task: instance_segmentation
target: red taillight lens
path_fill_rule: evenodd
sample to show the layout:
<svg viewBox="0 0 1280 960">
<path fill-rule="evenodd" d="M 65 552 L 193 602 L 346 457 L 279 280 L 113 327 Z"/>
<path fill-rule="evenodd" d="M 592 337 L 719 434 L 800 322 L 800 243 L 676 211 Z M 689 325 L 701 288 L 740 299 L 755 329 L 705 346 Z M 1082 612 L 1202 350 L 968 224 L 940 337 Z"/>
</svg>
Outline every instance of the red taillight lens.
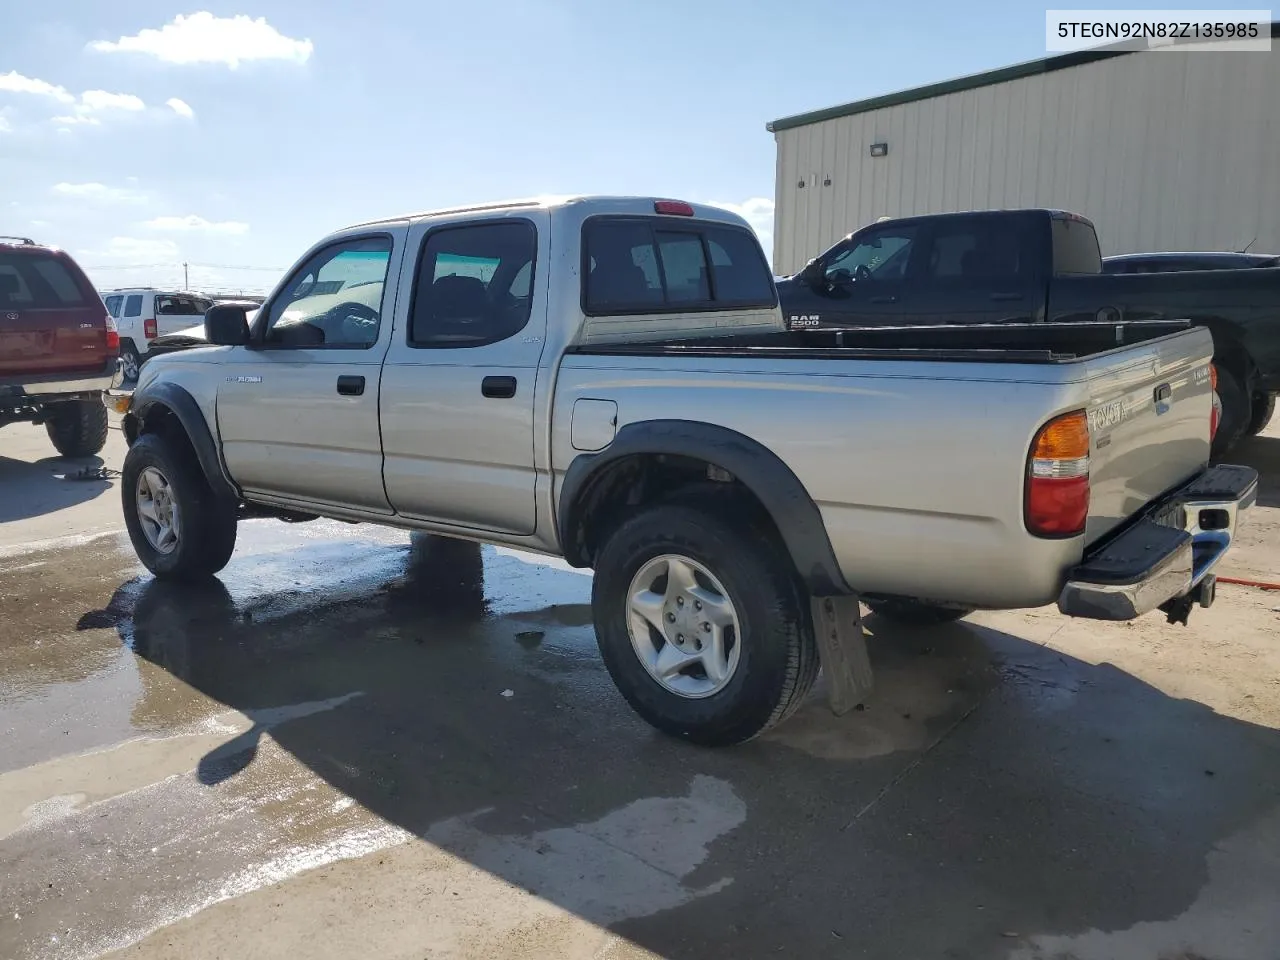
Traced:
<svg viewBox="0 0 1280 960">
<path fill-rule="evenodd" d="M 144 335 L 147 340 L 154 339 L 157 335 L 157 323 L 156 319 L 152 318 L 144 320 Z"/>
<path fill-rule="evenodd" d="M 666 200 L 659 200 L 654 203 L 655 212 L 659 214 L 691 217 L 694 216 L 694 210 L 691 204 L 682 201 Z"/>
<path fill-rule="evenodd" d="M 116 322 L 109 314 L 105 319 L 105 343 L 107 350 L 118 354 L 120 347 L 120 339 Z"/>
<path fill-rule="evenodd" d="M 1084 530 L 1088 515 L 1090 494 L 1089 469 L 1090 438 L 1087 417 L 1084 411 L 1077 411 L 1056 418 L 1043 426 L 1037 435 L 1031 449 L 1026 489 L 1025 522 L 1028 530 L 1034 535 L 1048 537 L 1067 537 L 1077 535 Z"/>
<path fill-rule="evenodd" d="M 1216 367 L 1211 364 L 1210 369 L 1211 391 L 1212 389 L 1211 404 L 1210 429 L 1210 439 L 1212 443 L 1220 424 L 1222 407 L 1221 401 L 1218 391 L 1218 373 Z"/>
</svg>

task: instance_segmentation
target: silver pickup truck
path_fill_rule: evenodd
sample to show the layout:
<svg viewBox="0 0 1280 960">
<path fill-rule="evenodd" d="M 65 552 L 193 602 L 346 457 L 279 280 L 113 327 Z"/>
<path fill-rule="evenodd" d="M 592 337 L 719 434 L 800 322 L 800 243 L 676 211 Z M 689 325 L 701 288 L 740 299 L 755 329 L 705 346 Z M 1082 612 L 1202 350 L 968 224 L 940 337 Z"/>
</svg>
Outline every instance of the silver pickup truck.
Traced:
<svg viewBox="0 0 1280 960">
<path fill-rule="evenodd" d="M 114 396 L 130 446 L 122 476 L 124 517 L 139 558 L 160 578 L 210 577 L 231 558 L 241 517 L 334 518 L 391 525 L 554 554 L 594 571 L 593 612 L 602 657 L 621 692 L 642 717 L 663 731 L 711 746 L 745 741 L 786 717 L 805 698 L 822 662 L 841 710 L 865 694 L 869 684 L 857 600 L 883 616 L 917 623 L 959 618 L 975 608 L 1025 608 L 1056 602 L 1067 615 L 1124 620 L 1161 608 L 1175 621 L 1213 598 L 1213 567 L 1229 547 L 1240 513 L 1254 502 L 1258 477 L 1246 467 L 1207 466 L 1213 415 L 1210 334 L 1181 323 L 1013 325 L 805 334 L 785 330 L 768 264 L 745 221 L 721 209 L 650 198 L 584 198 L 449 210 L 361 224 L 332 234 L 307 252 L 249 322 L 244 305 L 217 305 L 206 314 L 207 345 L 148 362 L 132 395 Z"/>
</svg>

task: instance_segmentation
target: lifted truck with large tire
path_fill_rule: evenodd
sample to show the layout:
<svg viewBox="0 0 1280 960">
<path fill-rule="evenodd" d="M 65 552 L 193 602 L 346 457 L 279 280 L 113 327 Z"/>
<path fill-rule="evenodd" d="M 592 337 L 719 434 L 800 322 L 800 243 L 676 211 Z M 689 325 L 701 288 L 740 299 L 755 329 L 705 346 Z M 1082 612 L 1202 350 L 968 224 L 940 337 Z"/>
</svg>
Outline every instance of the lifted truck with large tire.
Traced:
<svg viewBox="0 0 1280 960">
<path fill-rule="evenodd" d="M 65 457 L 87 457 L 98 453 L 106 443 L 108 422 L 101 394 L 113 382 L 119 350 L 119 334 L 100 296 L 74 260 L 67 253 L 26 238 L 0 237 L 0 427 L 19 422 L 43 424 L 57 452 Z"/>
<path fill-rule="evenodd" d="M 1224 456 L 1239 438 L 1260 432 L 1269 423 L 1280 387 L 1280 271 L 1273 256 L 1248 259 L 1248 255 L 1168 255 L 1176 270 L 1146 270 L 1119 257 L 1104 263 L 1093 224 L 1084 217 L 1062 211 L 1031 209 L 975 211 L 883 219 L 856 231 L 819 254 L 795 276 L 778 280 L 783 311 L 792 329 L 832 332 L 842 329 L 946 323 L 984 324 L 1100 321 L 1104 323 L 1184 319 L 1210 330 L 1223 419 L 1214 440 L 1214 456 Z"/>
<path fill-rule="evenodd" d="M 157 357 L 144 367 L 135 393 L 115 398 L 129 445 L 121 485 L 125 521 L 139 558 L 159 578 L 211 577 L 231 559 L 242 517 L 327 518 L 383 524 L 557 555 L 594 571 L 593 616 L 601 654 L 620 692 L 643 718 L 664 732 L 710 746 L 743 742 L 785 718 L 803 700 L 822 664 L 838 713 L 865 699 L 871 680 L 858 612 L 860 598 L 887 617 L 926 622 L 956 618 L 975 608 L 1024 608 L 1055 602 L 1069 615 L 1124 620 L 1158 609 L 1184 623 L 1192 605 L 1213 600 L 1214 566 L 1230 546 L 1239 517 L 1256 500 L 1257 474 L 1246 467 L 1207 467 L 1211 429 L 1211 337 L 1183 323 L 1032 326 L 966 339 L 964 328 L 879 332 L 843 344 L 803 342 L 785 329 L 768 264 L 744 220 L 719 208 L 643 198 L 582 198 L 465 208 L 360 224 L 330 235 L 302 256 L 250 323 L 244 305 L 215 305 L 205 317 L 208 345 Z"/>
</svg>

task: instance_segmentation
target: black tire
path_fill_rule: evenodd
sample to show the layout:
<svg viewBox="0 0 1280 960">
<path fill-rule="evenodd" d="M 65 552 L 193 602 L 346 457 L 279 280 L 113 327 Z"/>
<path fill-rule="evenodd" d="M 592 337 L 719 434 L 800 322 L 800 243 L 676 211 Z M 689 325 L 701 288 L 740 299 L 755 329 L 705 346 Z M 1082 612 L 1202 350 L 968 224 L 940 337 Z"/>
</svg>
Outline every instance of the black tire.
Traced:
<svg viewBox="0 0 1280 960">
<path fill-rule="evenodd" d="M 237 528 L 235 506 L 214 494 L 194 454 L 186 444 L 155 434 L 145 434 L 134 443 L 126 456 L 121 479 L 122 506 L 127 529 L 139 559 L 157 578 L 185 581 L 194 581 L 209 577 L 225 567 L 234 550 Z M 138 509 L 137 494 L 139 476 L 149 467 L 155 468 L 168 483 L 178 510 L 178 543 L 166 554 L 153 546 L 144 532 Z"/>
<path fill-rule="evenodd" d="M 132 341 L 127 339 L 121 341 L 120 354 L 120 369 L 123 381 L 127 383 L 136 383 L 143 361 Z"/>
<path fill-rule="evenodd" d="M 75 400 L 60 402 L 54 406 L 45 425 L 49 438 L 61 456 L 71 458 L 79 458 L 93 456 L 100 452 L 106 444 L 108 425 L 106 406 L 100 400 Z"/>
<path fill-rule="evenodd" d="M 964 618 L 973 612 L 973 608 L 944 606 L 907 598 L 887 597 L 873 600 L 863 600 L 864 604 L 876 615 L 896 624 L 917 627 L 924 627 L 950 623 Z"/>
<path fill-rule="evenodd" d="M 708 511 L 687 506 L 667 505 L 649 508 L 623 524 L 608 540 L 596 559 L 592 595 L 593 617 L 602 658 L 621 694 L 641 717 L 661 732 L 705 746 L 727 746 L 747 741 L 787 718 L 803 701 L 818 674 L 819 660 L 805 595 L 780 543 L 768 532 L 740 522 L 730 523 Z M 720 581 L 736 609 L 741 627 L 737 666 L 724 688 L 700 699 L 686 698 L 663 687 L 650 674 L 633 649 L 628 628 L 628 589 L 643 564 L 662 554 L 680 554 L 702 565 Z"/>
<path fill-rule="evenodd" d="M 1254 394 L 1251 419 L 1245 431 L 1246 435 L 1255 436 L 1262 432 L 1270 423 L 1275 409 L 1276 399 L 1275 394 L 1267 393 L 1263 394 Z"/>
<path fill-rule="evenodd" d="M 1240 380 L 1225 367 L 1218 367 L 1217 380 L 1217 390 L 1222 406 L 1220 423 L 1211 445 L 1211 454 L 1213 458 L 1218 458 L 1226 454 L 1230 449 L 1245 433 L 1253 414 L 1251 401 Z"/>
</svg>

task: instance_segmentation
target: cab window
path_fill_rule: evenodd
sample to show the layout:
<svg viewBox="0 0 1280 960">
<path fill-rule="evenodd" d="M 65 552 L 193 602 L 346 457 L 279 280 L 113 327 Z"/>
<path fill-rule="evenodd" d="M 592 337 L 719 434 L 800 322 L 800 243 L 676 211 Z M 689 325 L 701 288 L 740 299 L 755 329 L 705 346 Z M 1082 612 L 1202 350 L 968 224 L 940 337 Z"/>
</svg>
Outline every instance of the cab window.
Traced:
<svg viewBox="0 0 1280 960">
<path fill-rule="evenodd" d="M 846 247 L 827 260 L 823 267 L 824 278 L 831 284 L 845 284 L 862 280 L 888 281 L 904 279 L 918 233 L 918 227 L 908 225 L 886 227 L 866 233 L 848 242 Z"/>
<path fill-rule="evenodd" d="M 279 347 L 368 349 L 378 340 L 384 291 L 392 245 L 390 237 L 380 235 L 342 241 L 324 248 L 315 254 L 293 275 L 267 312 L 262 339 L 265 344 Z"/>
<path fill-rule="evenodd" d="M 536 267 L 537 235 L 533 222 L 521 219 L 507 219 L 438 228 L 427 234 L 418 259 L 410 318 L 409 342 L 412 347 L 465 348 L 501 342 L 525 328 L 531 315 L 533 282 Z"/>
</svg>

